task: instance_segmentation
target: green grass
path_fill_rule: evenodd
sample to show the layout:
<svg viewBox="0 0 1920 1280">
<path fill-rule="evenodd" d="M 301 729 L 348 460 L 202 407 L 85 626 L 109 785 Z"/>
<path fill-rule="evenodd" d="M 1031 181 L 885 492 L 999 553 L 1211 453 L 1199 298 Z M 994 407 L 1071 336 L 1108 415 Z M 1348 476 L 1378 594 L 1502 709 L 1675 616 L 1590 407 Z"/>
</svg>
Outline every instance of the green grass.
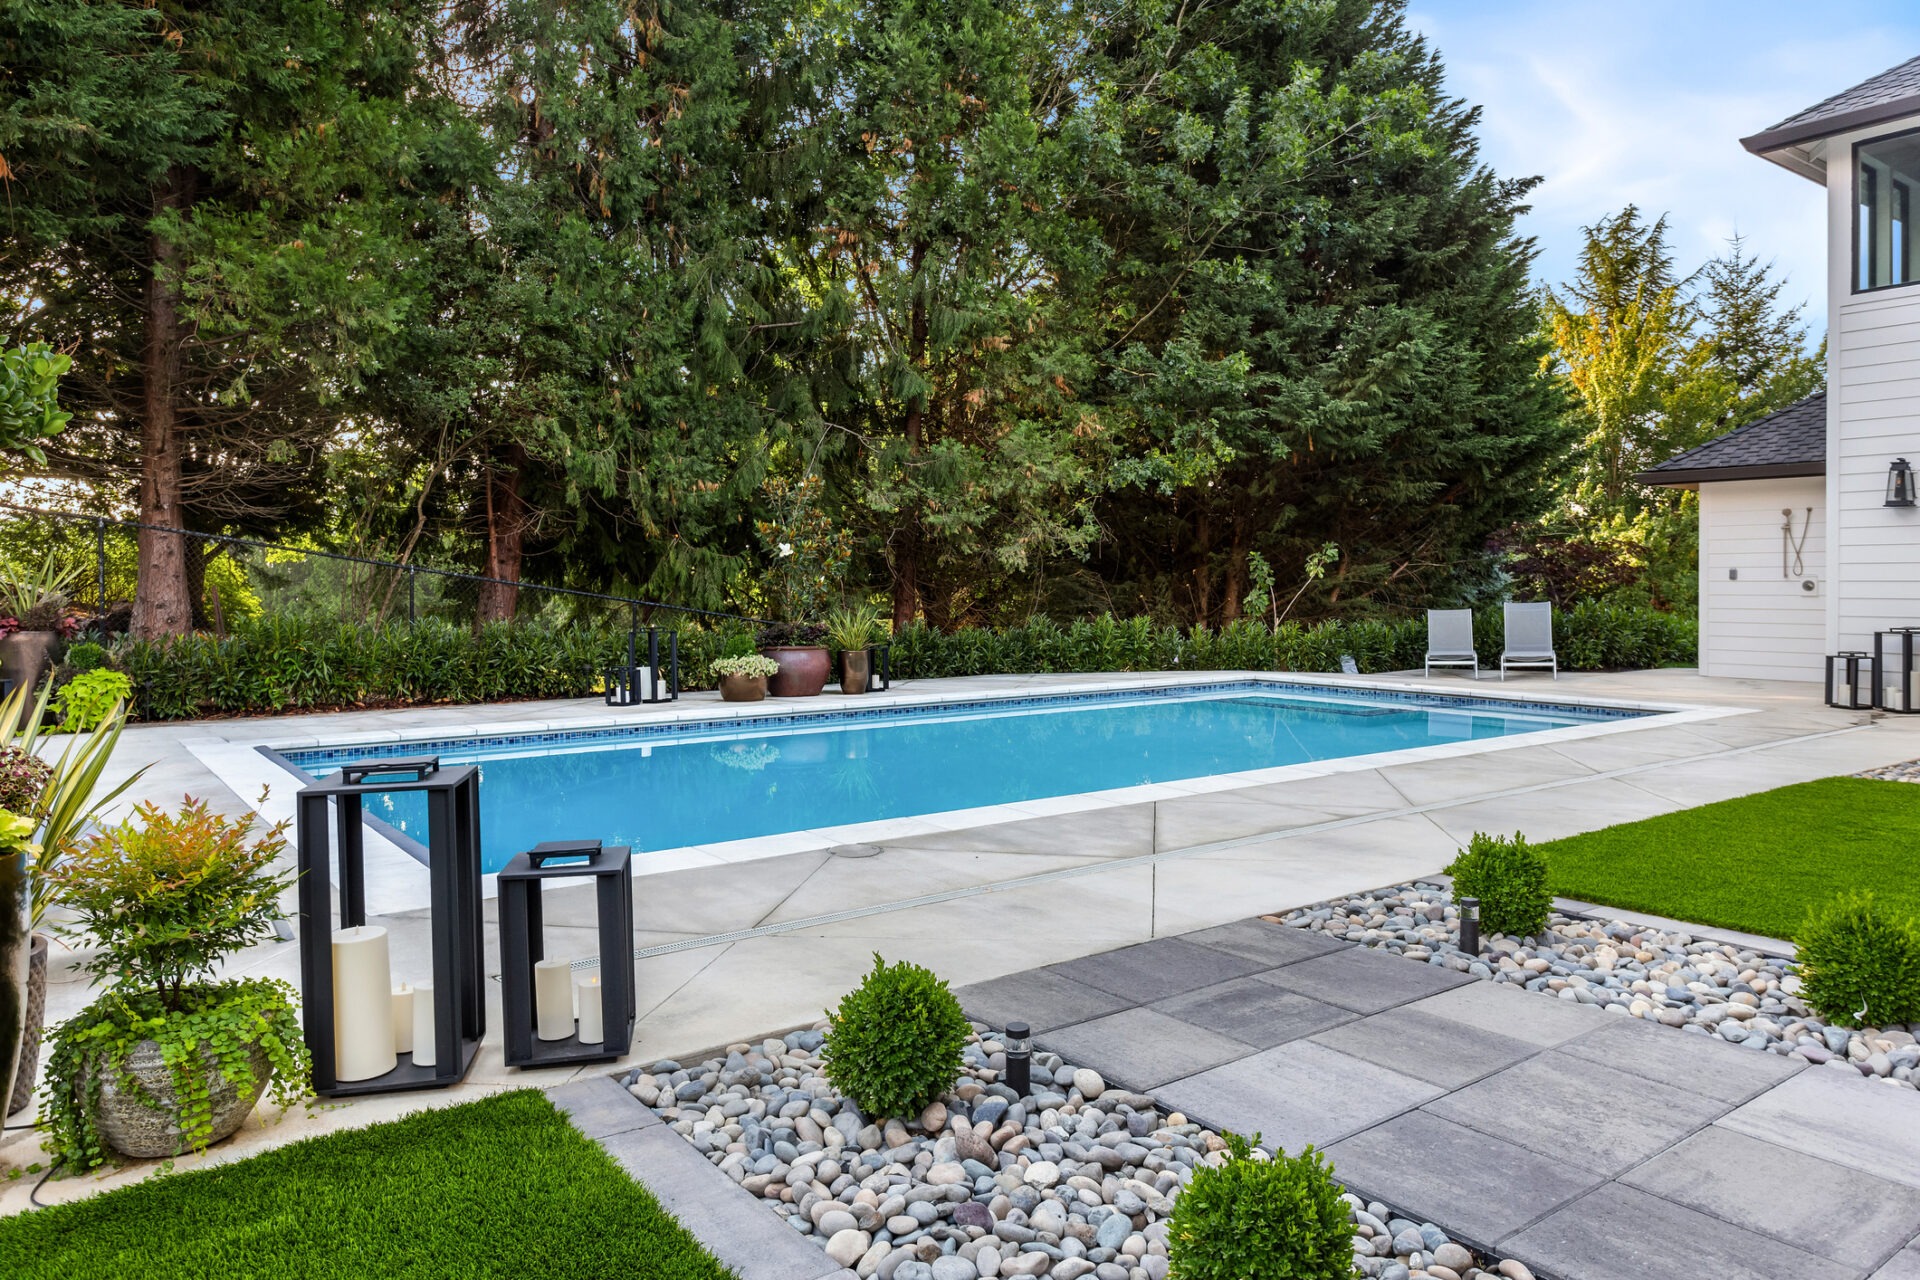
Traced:
<svg viewBox="0 0 1920 1280">
<path fill-rule="evenodd" d="M 78 1202 L 0 1220 L 0 1275 L 12 1280 L 353 1280 L 475 1280 L 486 1276 L 526 1280 L 719 1280 L 730 1275 L 598 1146 L 581 1135 L 535 1090 L 518 1090 L 477 1102 L 413 1115 L 395 1122 L 305 1140 L 227 1165 L 158 1177 Z"/>
<path fill-rule="evenodd" d="M 1889 907 L 1920 918 L 1920 784 L 1839 777 L 1799 784 L 1543 844 L 1555 894 L 1699 923 L 1791 939 L 1810 909 L 1848 888 L 1867 889 Z"/>
</svg>

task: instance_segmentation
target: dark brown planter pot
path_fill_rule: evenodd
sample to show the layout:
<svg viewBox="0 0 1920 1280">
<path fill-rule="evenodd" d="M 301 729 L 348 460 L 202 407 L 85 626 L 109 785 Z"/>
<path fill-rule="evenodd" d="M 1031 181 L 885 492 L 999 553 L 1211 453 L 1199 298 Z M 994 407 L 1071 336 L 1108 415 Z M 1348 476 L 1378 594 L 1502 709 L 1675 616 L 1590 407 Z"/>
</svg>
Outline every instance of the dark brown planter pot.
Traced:
<svg viewBox="0 0 1920 1280">
<path fill-rule="evenodd" d="M 12 1084 L 6 1115 L 11 1116 L 25 1109 L 32 1100 L 37 1072 L 37 1066 L 44 1021 L 49 962 L 49 941 L 46 934 L 32 934 L 26 996 L 25 1023 L 17 1064 L 12 1074 Z"/>
<path fill-rule="evenodd" d="M 841 692 L 845 694 L 864 694 L 867 690 L 870 678 L 871 650 L 865 648 L 857 650 L 846 650 L 841 653 L 842 676 L 841 683 Z"/>
<path fill-rule="evenodd" d="M 52 665 L 52 653 L 58 638 L 53 630 L 16 631 L 0 641 L 0 675 L 13 681 L 16 688 L 28 689 L 30 695 L 37 689 Z"/>
<path fill-rule="evenodd" d="M 719 678 L 719 691 L 724 702 L 750 702 L 764 700 L 768 691 L 768 676 L 724 675 Z"/>
<path fill-rule="evenodd" d="M 825 646 L 768 647 L 759 652 L 779 663 L 779 671 L 768 680 L 767 691 L 772 697 L 808 697 L 820 694 L 827 682 L 831 672 L 830 652 Z"/>
</svg>

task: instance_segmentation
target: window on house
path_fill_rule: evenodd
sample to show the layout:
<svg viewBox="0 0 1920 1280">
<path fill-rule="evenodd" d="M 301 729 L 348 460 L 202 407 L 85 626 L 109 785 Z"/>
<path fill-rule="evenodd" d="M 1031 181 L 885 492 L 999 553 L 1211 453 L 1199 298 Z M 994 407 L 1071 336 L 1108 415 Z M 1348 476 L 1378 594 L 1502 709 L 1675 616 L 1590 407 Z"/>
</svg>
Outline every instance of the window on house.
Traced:
<svg viewBox="0 0 1920 1280">
<path fill-rule="evenodd" d="M 1920 131 L 1913 131 L 1859 144 L 1856 148 L 1856 291 L 1920 282 L 1920 228 L 1913 223 L 1920 204 Z"/>
</svg>

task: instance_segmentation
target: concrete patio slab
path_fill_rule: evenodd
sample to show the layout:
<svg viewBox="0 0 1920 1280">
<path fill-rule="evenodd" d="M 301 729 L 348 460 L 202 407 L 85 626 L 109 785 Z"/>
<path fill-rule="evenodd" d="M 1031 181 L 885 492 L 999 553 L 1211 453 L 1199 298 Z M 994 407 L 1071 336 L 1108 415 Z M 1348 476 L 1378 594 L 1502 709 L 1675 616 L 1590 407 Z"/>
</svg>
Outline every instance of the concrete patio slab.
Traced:
<svg viewBox="0 0 1920 1280">
<path fill-rule="evenodd" d="M 1299 929 L 1276 927 L 1269 922 L 1255 919 L 1240 921 L 1183 935 L 1186 941 L 1199 944 L 1253 961 L 1264 967 L 1277 967 L 1344 949 L 1349 945 L 1322 933 Z"/>
<path fill-rule="evenodd" d="M 1272 986 L 1256 975 L 1222 983 L 1156 1003 L 1153 1007 L 1157 1011 L 1263 1050 L 1330 1028 L 1355 1016 L 1350 1011 Z"/>
<path fill-rule="evenodd" d="M 1719 1117 L 1727 1108 L 1691 1093 L 1651 1087 L 1645 1080 L 1562 1050 L 1550 1050 L 1436 1101 L 1428 1109 L 1439 1116 L 1553 1157 L 1577 1150 L 1584 1167 L 1615 1176 Z"/>
<path fill-rule="evenodd" d="M 584 1136 L 598 1141 L 620 1134 L 656 1126 L 662 1123 L 652 1109 L 638 1102 L 614 1077 L 594 1073 L 546 1091 L 546 1097 Z"/>
<path fill-rule="evenodd" d="M 1916 1241 L 1894 1256 L 1872 1275 L 1871 1280 L 1920 1280 L 1920 1241 Z"/>
<path fill-rule="evenodd" d="M 1603 1016 L 1599 1026 L 1567 1049 L 1662 1086 L 1676 1087 L 1731 1106 L 1747 1101 L 1806 1069 L 1806 1062 L 1729 1044 L 1714 1036 L 1676 1034 L 1674 1030 L 1639 1019 Z"/>
<path fill-rule="evenodd" d="M 1392 1009 L 1313 1035 L 1313 1042 L 1446 1088 L 1458 1088 L 1508 1067 L 1541 1051 L 1538 1045 L 1420 1010 L 1419 1004 Z"/>
<path fill-rule="evenodd" d="M 1920 1189 L 1920 1098 L 1912 1090 L 1868 1083 L 1852 1070 L 1823 1067 L 1803 1072 L 1730 1113 L 1721 1122 L 1730 1129 Z"/>
<path fill-rule="evenodd" d="M 1610 1182 L 1503 1242 L 1502 1250 L 1523 1257 L 1562 1280 L 1743 1280 L 1857 1280 L 1858 1272 L 1801 1250 L 1758 1236 L 1743 1228 L 1620 1184 Z"/>
<path fill-rule="evenodd" d="M 1441 1095 L 1441 1088 L 1305 1040 L 1267 1050 L 1166 1085 L 1157 1092 L 1167 1105 L 1211 1125 L 1248 1133 L 1259 1131 L 1266 1146 L 1296 1152 L 1309 1143 L 1322 1149 L 1357 1131 L 1376 1125 Z"/>
<path fill-rule="evenodd" d="M 1022 971 L 1005 977 L 958 988 L 954 994 L 970 1017 L 1001 1029 L 1010 1021 L 1025 1021 L 1036 1034 L 1095 1019 L 1128 1007 L 1124 998 L 1077 981 L 1056 972 L 1043 969 Z"/>
<path fill-rule="evenodd" d="M 1361 1014 L 1371 1014 L 1474 982 L 1470 976 L 1437 966 L 1424 965 L 1359 947 L 1352 947 L 1264 973 L 1264 981 Z"/>
<path fill-rule="evenodd" d="M 1145 1004 L 1246 975 L 1262 967 L 1257 962 L 1198 945 L 1180 938 L 1164 938 L 1051 966 L 1054 972 L 1068 978 L 1101 988 L 1137 1004 Z"/>
<path fill-rule="evenodd" d="M 1599 1185 L 1605 1179 L 1575 1161 L 1544 1155 L 1456 1124 L 1423 1110 L 1407 1113 L 1332 1145 L 1327 1151 L 1342 1182 L 1366 1195 L 1399 1206 L 1418 1205 L 1420 1214 L 1485 1249 Z M 1449 1171 L 1453 1176 L 1435 1178 L 1436 1170 Z"/>
<path fill-rule="evenodd" d="M 1526 1041 L 1544 1048 L 1556 1046 L 1596 1029 L 1607 1015 L 1590 1006 L 1539 998 L 1537 994 L 1490 982 L 1473 982 L 1407 1006 L 1411 1010 L 1428 1013 L 1487 1032 Z"/>
<path fill-rule="evenodd" d="M 1150 1091 L 1172 1081 L 1245 1056 L 1253 1046 L 1175 1019 L 1152 1009 L 1136 1008 L 1035 1036 L 1037 1043 L 1076 1064 L 1095 1068 L 1109 1082 L 1137 1091 Z"/>
<path fill-rule="evenodd" d="M 1874 1268 L 1920 1233 L 1920 1191 L 1718 1126 L 1710 1126 L 1621 1177 L 1622 1183 L 1863 1272 Z"/>
</svg>

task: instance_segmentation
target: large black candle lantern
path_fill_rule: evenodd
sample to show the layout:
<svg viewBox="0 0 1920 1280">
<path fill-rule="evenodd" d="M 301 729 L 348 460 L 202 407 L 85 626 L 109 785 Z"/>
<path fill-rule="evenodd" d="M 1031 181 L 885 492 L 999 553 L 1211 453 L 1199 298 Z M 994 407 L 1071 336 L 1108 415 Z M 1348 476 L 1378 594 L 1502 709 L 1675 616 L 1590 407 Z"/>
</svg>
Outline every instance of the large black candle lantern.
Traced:
<svg viewBox="0 0 1920 1280">
<path fill-rule="evenodd" d="M 679 693 L 678 632 L 670 630 L 666 639 L 666 654 L 663 660 L 661 638 L 657 627 L 649 626 L 646 630 L 647 637 L 645 662 L 639 660 L 637 631 L 630 629 L 625 664 L 608 671 L 605 680 L 605 701 L 610 707 L 677 701 Z"/>
<path fill-rule="evenodd" d="M 484 1035 L 478 768 L 471 765 L 442 768 L 435 757 L 411 759 L 373 759 L 345 765 L 339 773 L 303 788 L 298 795 L 296 829 L 302 1010 L 315 1094 L 334 1097 L 454 1085 L 465 1077 Z M 426 803 L 432 987 L 397 999 L 385 935 L 366 926 L 364 798 L 402 793 L 423 795 Z M 377 1063 L 369 1077 L 341 1068 L 346 1058 Z M 389 1039 L 369 1053 L 361 1040 L 384 1024 Z M 337 936 L 331 890 L 338 885 Z"/>
<path fill-rule="evenodd" d="M 545 1066 L 615 1059 L 627 1053 L 638 1013 L 633 970 L 633 900 L 628 846 L 604 847 L 597 841 L 552 841 L 514 856 L 498 875 L 505 1060 L 509 1066 Z M 545 882 L 569 877 L 590 879 L 594 885 L 599 961 L 599 986 L 583 989 L 579 1024 L 573 1018 L 574 980 L 570 966 L 545 960 L 541 893 Z M 550 1002 L 566 1002 L 564 1008 L 542 1006 L 542 994 Z M 597 1009 L 586 1005 L 590 991 L 598 999 Z M 561 982 L 541 981 L 550 974 Z"/>
<path fill-rule="evenodd" d="M 1909 715 L 1920 710 L 1916 702 L 1915 661 L 1915 639 L 1920 627 L 1906 626 L 1875 632 L 1872 662 L 1873 696 L 1873 709 Z"/>
<path fill-rule="evenodd" d="M 1872 706 L 1873 669 L 1871 656 L 1863 651 L 1843 651 L 1825 658 L 1825 674 L 1826 706 L 1860 711 Z"/>
</svg>

